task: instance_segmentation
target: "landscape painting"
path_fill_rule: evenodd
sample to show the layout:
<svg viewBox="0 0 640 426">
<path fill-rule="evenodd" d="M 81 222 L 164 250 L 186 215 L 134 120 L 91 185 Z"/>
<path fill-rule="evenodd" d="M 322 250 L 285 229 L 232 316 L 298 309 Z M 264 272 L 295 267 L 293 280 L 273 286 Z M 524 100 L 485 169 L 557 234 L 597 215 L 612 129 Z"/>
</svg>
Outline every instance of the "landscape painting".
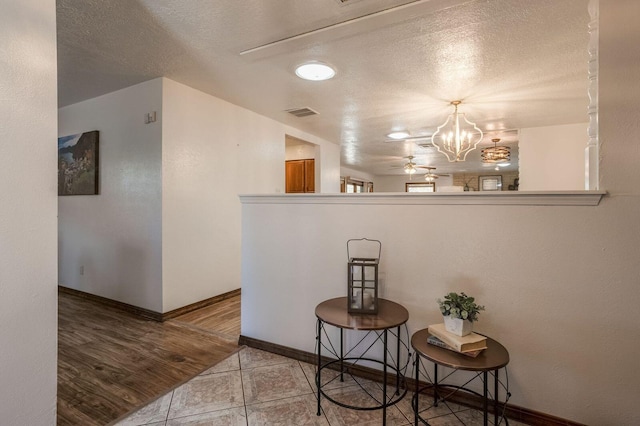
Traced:
<svg viewBox="0 0 640 426">
<path fill-rule="evenodd" d="M 94 195 L 98 194 L 98 163 L 99 131 L 91 131 L 83 133 L 58 138 L 58 195 Z"/>
</svg>

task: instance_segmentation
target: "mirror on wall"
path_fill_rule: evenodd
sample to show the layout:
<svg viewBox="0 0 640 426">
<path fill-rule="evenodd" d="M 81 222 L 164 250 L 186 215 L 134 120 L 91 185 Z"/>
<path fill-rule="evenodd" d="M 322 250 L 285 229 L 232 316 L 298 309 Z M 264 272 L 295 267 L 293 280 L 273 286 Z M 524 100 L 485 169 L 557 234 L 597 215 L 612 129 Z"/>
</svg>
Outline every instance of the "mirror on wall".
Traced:
<svg viewBox="0 0 640 426">
<path fill-rule="evenodd" d="M 542 1 L 497 0 L 489 2 L 459 2 L 453 7 L 400 24 L 418 31 L 405 37 L 421 48 L 412 56 L 422 63 L 421 73 L 407 76 L 400 70 L 398 80 L 414 78 L 420 82 L 420 89 L 408 94 L 405 104 L 387 103 L 388 126 L 369 141 L 342 142 L 342 167 L 374 181 L 377 192 L 404 192 L 406 184 L 429 179 L 423 169 L 408 176 L 405 169 L 410 160 L 419 166 L 431 166 L 438 175 L 436 191 L 483 191 L 483 176 L 500 176 L 502 191 L 585 190 L 585 149 L 594 142 L 593 129 L 589 130 L 590 111 L 598 110 L 591 104 L 598 77 L 589 74 L 589 62 L 597 59 L 597 11 L 590 0 Z M 483 132 L 483 139 L 464 161 L 451 162 L 432 145 L 431 137 L 453 111 L 451 100 L 462 100 L 458 110 Z M 497 163 L 482 161 L 482 151 L 495 146 L 510 150 L 510 160 Z M 406 132 L 406 136 L 396 140 L 386 135 L 398 131 Z M 435 16 L 443 21 L 434 24 Z M 383 34 L 390 30 L 381 28 Z"/>
</svg>

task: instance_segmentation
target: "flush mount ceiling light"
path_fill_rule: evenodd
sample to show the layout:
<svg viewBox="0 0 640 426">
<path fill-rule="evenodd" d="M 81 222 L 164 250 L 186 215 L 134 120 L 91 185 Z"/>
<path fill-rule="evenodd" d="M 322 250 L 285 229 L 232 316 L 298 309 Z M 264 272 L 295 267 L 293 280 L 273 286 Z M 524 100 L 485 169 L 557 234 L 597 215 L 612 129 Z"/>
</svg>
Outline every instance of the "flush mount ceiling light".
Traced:
<svg viewBox="0 0 640 426">
<path fill-rule="evenodd" d="M 505 146 L 497 147 L 497 143 L 501 140 L 499 138 L 495 138 L 491 140 L 494 144 L 494 147 L 485 148 L 481 150 L 481 157 L 483 163 L 501 163 L 510 161 L 510 148 Z"/>
<path fill-rule="evenodd" d="M 408 132 L 404 131 L 396 131 L 385 135 L 389 138 L 396 140 L 404 139 L 410 136 L 410 135 Z"/>
<path fill-rule="evenodd" d="M 483 134 L 481 130 L 472 122 L 466 119 L 465 115 L 458 112 L 458 106 L 462 101 L 452 101 L 451 104 L 455 108 L 454 113 L 449 116 L 445 123 L 438 127 L 436 131 L 431 138 L 431 142 L 440 152 L 446 156 L 449 162 L 460 162 L 465 161 L 467 154 L 476 148 L 477 144 L 482 140 Z"/>
<path fill-rule="evenodd" d="M 316 81 L 320 81 L 330 79 L 335 76 L 336 72 L 332 67 L 326 64 L 319 62 L 313 61 L 315 62 L 308 62 L 304 64 L 298 66 L 295 71 L 296 75 L 301 78 L 307 80 Z"/>
</svg>

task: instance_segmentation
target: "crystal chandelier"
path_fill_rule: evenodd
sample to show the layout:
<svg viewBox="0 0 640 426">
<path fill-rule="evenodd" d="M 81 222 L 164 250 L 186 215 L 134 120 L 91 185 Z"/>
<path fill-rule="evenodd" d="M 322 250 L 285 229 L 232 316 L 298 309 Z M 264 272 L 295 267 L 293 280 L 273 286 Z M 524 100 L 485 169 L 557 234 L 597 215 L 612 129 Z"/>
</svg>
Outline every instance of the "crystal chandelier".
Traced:
<svg viewBox="0 0 640 426">
<path fill-rule="evenodd" d="M 458 113 L 458 106 L 462 101 L 452 101 L 451 104 L 455 109 L 454 113 L 449 116 L 446 122 L 437 128 L 436 132 L 432 135 L 431 142 L 437 149 L 447 157 L 449 162 L 459 162 L 464 161 L 468 153 L 476 148 L 477 144 L 483 139 L 483 133 L 476 125 L 465 118 L 464 114 Z"/>
<path fill-rule="evenodd" d="M 497 147 L 497 143 L 501 140 L 499 138 L 495 138 L 491 140 L 494 144 L 494 147 L 485 148 L 481 150 L 481 157 L 483 163 L 498 163 L 510 161 L 510 148 L 505 146 Z"/>
</svg>

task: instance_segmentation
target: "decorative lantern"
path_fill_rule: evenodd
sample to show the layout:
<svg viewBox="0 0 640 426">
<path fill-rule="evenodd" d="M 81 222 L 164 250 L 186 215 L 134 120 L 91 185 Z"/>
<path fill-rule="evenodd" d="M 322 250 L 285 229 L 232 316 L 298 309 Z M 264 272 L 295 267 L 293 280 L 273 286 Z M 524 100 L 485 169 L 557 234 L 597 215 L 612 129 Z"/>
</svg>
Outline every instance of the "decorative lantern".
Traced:
<svg viewBox="0 0 640 426">
<path fill-rule="evenodd" d="M 377 240 L 371 240 L 364 238 L 348 240 L 347 244 L 348 260 L 348 295 L 347 299 L 348 307 L 348 313 L 367 314 L 378 314 L 378 269 L 381 250 L 381 242 Z M 351 251 L 356 245 L 365 256 L 355 257 L 351 257 Z M 375 249 L 377 249 L 377 257 L 375 257 Z"/>
</svg>

